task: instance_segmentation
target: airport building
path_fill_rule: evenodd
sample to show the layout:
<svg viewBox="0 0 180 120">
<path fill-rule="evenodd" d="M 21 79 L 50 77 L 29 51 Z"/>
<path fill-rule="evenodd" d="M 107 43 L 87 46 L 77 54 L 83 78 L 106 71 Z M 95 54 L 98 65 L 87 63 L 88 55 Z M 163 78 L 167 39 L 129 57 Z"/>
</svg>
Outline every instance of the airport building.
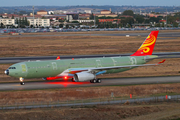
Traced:
<svg viewBox="0 0 180 120">
<path fill-rule="evenodd" d="M 0 23 L 4 23 L 2 24 L 6 26 L 7 25 L 15 25 L 15 20 L 14 19 L 4 18 L 0 18 Z"/>
<path fill-rule="evenodd" d="M 39 10 L 41 11 L 37 11 L 37 15 L 47 15 L 47 11 L 43 10 Z"/>
<path fill-rule="evenodd" d="M 78 21 L 80 23 L 88 23 L 93 22 L 94 24 L 94 20 L 71 20 L 71 22 L 74 21 Z"/>
<path fill-rule="evenodd" d="M 117 17 L 118 15 L 111 12 L 111 8 L 110 10 L 102 10 L 100 14 L 96 14 L 96 16 L 101 17 Z"/>
<path fill-rule="evenodd" d="M 50 19 L 43 19 L 37 18 L 35 19 L 31 18 L 26 19 L 29 21 L 30 25 L 31 27 L 31 25 L 35 26 L 44 27 L 49 27 L 50 25 Z"/>
</svg>

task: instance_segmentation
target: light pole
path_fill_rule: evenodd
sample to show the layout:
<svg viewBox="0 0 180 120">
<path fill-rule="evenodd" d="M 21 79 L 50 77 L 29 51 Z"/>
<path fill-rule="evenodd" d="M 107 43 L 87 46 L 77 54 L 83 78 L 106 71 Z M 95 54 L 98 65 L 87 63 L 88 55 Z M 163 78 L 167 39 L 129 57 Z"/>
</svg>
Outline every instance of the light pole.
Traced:
<svg viewBox="0 0 180 120">
<path fill-rule="evenodd" d="M 94 11 L 94 29 L 96 24 L 95 21 L 96 23 L 95 18 L 95 8 Z"/>
<path fill-rule="evenodd" d="M 168 16 L 167 12 L 167 8 L 166 11 L 166 29 L 167 27 L 167 14 Z"/>
<path fill-rule="evenodd" d="M 33 7 L 33 28 L 34 26 L 34 5 Z"/>
</svg>

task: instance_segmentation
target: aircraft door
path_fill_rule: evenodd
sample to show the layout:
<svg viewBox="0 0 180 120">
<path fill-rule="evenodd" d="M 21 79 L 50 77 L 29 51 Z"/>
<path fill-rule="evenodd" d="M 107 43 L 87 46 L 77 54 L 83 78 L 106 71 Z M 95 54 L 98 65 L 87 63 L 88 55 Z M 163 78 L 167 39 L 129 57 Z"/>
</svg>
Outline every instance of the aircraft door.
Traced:
<svg viewBox="0 0 180 120">
<path fill-rule="evenodd" d="M 27 68 L 26 64 L 21 64 L 22 71 L 22 75 L 23 73 L 26 77 L 27 75 Z"/>
</svg>

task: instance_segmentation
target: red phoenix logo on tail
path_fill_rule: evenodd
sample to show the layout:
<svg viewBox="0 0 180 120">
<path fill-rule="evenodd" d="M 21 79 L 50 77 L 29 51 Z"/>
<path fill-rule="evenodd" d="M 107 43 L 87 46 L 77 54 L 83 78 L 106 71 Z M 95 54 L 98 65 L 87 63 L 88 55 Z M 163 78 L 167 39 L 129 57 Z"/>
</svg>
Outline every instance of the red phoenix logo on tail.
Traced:
<svg viewBox="0 0 180 120">
<path fill-rule="evenodd" d="M 152 31 L 148 37 L 146 39 L 139 49 L 132 55 L 130 56 L 141 56 L 148 55 L 152 55 L 152 54 L 154 47 L 157 37 L 159 31 Z"/>
</svg>

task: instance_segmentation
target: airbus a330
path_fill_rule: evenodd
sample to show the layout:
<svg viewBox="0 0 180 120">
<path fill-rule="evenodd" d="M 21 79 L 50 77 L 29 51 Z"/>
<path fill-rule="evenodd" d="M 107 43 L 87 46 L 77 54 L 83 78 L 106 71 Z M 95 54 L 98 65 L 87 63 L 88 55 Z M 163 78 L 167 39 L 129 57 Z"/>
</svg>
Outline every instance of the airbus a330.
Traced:
<svg viewBox="0 0 180 120">
<path fill-rule="evenodd" d="M 158 63 L 152 64 L 144 64 L 151 60 L 152 60 L 159 57 L 157 56 L 152 54 L 157 39 L 158 33 L 160 31 L 152 31 L 145 40 L 138 50 L 133 54 L 129 56 L 121 57 L 90 58 L 82 59 L 69 59 L 61 60 L 57 58 L 56 60 L 38 61 L 30 61 L 17 63 L 12 65 L 6 70 L 5 69 L 5 74 L 14 77 L 19 78 L 21 86 L 22 85 L 24 85 L 24 79 L 35 78 L 42 78 L 45 80 L 53 80 L 61 78 L 66 79 L 70 79 L 75 82 L 78 82 L 89 81 L 92 83 L 100 83 L 102 79 L 98 79 L 95 77 L 102 74 L 117 73 L 125 71 L 132 69 L 136 67 L 145 66 L 153 66 L 159 65 L 165 61 L 165 60 L 162 61 Z"/>
</svg>

